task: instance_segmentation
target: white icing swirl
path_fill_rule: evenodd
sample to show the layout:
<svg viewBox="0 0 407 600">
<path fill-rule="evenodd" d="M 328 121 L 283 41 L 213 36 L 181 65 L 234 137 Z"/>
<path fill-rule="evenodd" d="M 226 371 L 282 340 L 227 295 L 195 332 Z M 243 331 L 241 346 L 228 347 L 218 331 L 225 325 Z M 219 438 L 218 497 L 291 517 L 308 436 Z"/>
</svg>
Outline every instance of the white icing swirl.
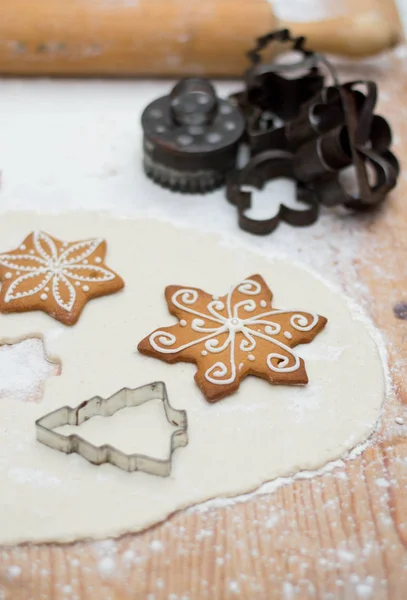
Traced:
<svg viewBox="0 0 407 600">
<path fill-rule="evenodd" d="M 298 369 L 300 365 L 300 360 L 295 354 L 291 352 L 287 355 L 280 354 L 276 352 L 268 354 L 266 362 L 269 368 L 273 371 L 279 373 L 284 373 L 292 372 Z M 277 365 L 272 364 L 273 359 L 277 359 Z"/>
<path fill-rule="evenodd" d="M 205 334 L 178 346 L 176 335 L 166 331 L 157 331 L 150 335 L 149 340 L 152 347 L 159 352 L 168 354 L 180 352 L 193 346 L 201 345 L 201 356 L 221 354 L 229 348 L 229 357 L 217 361 L 206 370 L 204 376 L 207 381 L 216 385 L 226 385 L 235 381 L 237 370 L 235 350 L 237 342 L 240 351 L 250 353 L 257 348 L 259 339 L 265 341 L 272 346 L 272 351 L 266 357 L 266 365 L 272 372 L 283 373 L 293 372 L 300 367 L 300 360 L 290 347 L 274 337 L 282 332 L 282 326 L 277 320 L 278 315 L 288 315 L 291 329 L 299 332 L 312 331 L 320 318 L 314 314 L 283 310 L 271 310 L 255 315 L 256 308 L 268 305 L 264 299 L 259 302 L 252 298 L 237 301 L 233 305 L 233 295 L 236 291 L 243 295 L 254 296 L 261 294 L 262 288 L 260 283 L 250 278 L 231 288 L 224 302 L 215 296 L 208 302 L 203 312 L 193 307 L 198 303 L 202 306 L 202 297 L 197 289 L 189 288 L 180 288 L 171 296 L 171 302 L 177 309 L 194 317 L 192 320 L 180 319 L 184 332 L 188 324 L 192 332 Z M 291 332 L 285 330 L 287 326 L 285 324 L 284 335 L 289 341 L 293 339 Z M 247 353 L 247 360 L 254 361 L 254 355 Z M 243 319 L 243 312 L 252 314 Z"/>
<path fill-rule="evenodd" d="M 72 284 L 72 281 L 79 286 L 81 281 L 91 284 L 99 284 L 115 279 L 116 275 L 105 267 L 95 265 L 92 261 L 102 263 L 102 256 L 94 256 L 98 252 L 104 256 L 103 240 L 98 238 L 62 244 L 63 251 L 57 244 L 57 240 L 44 232 L 34 231 L 27 239 L 26 244 L 22 244 L 19 249 L 28 252 L 13 254 L 0 254 L 0 264 L 10 269 L 10 275 L 6 278 L 12 280 L 5 294 L 4 301 L 8 303 L 37 295 L 43 300 L 51 298 L 59 308 L 69 313 L 72 312 L 77 299 L 77 292 Z M 45 299 L 43 291 L 47 285 L 52 289 Z M 86 292 L 90 290 L 89 284 L 81 289 Z M 32 246 L 31 250 L 27 250 L 28 245 Z"/>
<path fill-rule="evenodd" d="M 261 284 L 254 280 L 248 279 L 243 282 L 237 286 L 237 290 L 241 293 L 249 295 L 258 295 L 262 292 Z"/>
<path fill-rule="evenodd" d="M 303 314 L 294 314 L 290 319 L 290 323 L 293 328 L 299 331 L 304 331 L 304 332 L 312 330 L 318 322 L 318 316 L 313 314 L 307 314 L 301 313 Z"/>
</svg>

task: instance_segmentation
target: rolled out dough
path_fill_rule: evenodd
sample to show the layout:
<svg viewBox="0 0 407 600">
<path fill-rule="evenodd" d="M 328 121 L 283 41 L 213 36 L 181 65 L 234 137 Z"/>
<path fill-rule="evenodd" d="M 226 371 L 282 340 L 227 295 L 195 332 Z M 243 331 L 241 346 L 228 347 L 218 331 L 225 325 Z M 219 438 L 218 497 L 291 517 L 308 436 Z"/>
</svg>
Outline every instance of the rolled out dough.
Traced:
<svg viewBox="0 0 407 600">
<path fill-rule="evenodd" d="M 96 214 L 45 216 L 20 213 L 3 217 L 0 223 L 1 251 L 13 248 L 33 229 L 40 229 L 65 240 L 104 236 L 108 242 L 107 263 L 125 279 L 125 291 L 89 302 L 76 326 L 66 328 L 42 313 L 0 315 L 1 341 L 14 341 L 35 335 L 43 337 L 48 356 L 62 360 L 62 376 L 48 379 L 43 399 L 38 404 L 4 399 L 0 401 L 0 544 L 11 544 L 27 541 L 68 541 L 84 538 L 102 538 L 140 530 L 164 519 L 172 512 L 215 497 L 228 497 L 247 492 L 276 477 L 318 467 L 341 456 L 368 437 L 375 427 L 385 392 L 384 375 L 378 350 L 365 324 L 352 315 L 344 298 L 307 270 L 293 264 L 222 246 L 216 237 L 179 229 L 153 220 L 119 220 Z M 219 296 L 227 292 L 230 286 L 255 273 L 260 273 L 272 289 L 275 307 L 313 311 L 329 318 L 325 330 L 308 346 L 298 346 L 295 351 L 305 359 L 310 384 L 304 387 L 273 386 L 255 377 L 246 378 L 237 393 L 215 404 L 208 404 L 193 380 L 196 366 L 183 363 L 172 365 L 136 353 L 137 341 L 157 327 L 174 321 L 167 311 L 163 288 L 170 283 L 203 288 Z M 106 397 L 124 386 L 136 387 L 155 380 L 165 380 L 172 406 L 188 411 L 190 445 L 175 452 L 171 477 L 161 478 L 141 473 L 128 474 L 110 465 L 93 466 L 77 455 L 66 456 L 36 442 L 34 420 L 65 404 L 74 406 L 96 394 Z M 126 410 L 110 419 L 90 419 L 78 432 L 92 441 L 116 443 L 125 450 L 153 452 L 164 453 L 171 433 L 157 403 L 150 407 Z"/>
</svg>

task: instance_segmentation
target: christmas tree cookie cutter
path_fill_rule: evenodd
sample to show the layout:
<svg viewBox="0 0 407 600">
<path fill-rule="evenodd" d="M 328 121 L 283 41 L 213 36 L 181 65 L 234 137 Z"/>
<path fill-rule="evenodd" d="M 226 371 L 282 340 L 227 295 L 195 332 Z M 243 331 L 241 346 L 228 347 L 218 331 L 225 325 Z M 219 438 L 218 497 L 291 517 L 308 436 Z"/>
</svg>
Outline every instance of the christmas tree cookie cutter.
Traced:
<svg viewBox="0 0 407 600">
<path fill-rule="evenodd" d="M 175 409 L 169 403 L 165 382 L 154 382 L 135 389 L 123 388 L 106 399 L 96 396 L 82 403 L 75 408 L 64 406 L 42 417 L 36 421 L 36 436 L 38 441 L 54 449 L 68 454 L 76 453 L 95 465 L 109 463 L 121 469 L 129 472 L 140 471 L 158 476 L 165 477 L 170 475 L 172 464 L 172 456 L 175 450 L 188 444 L 187 411 Z M 156 398 L 162 400 L 167 421 L 178 428 L 171 436 L 169 456 L 165 459 L 159 459 L 141 454 L 127 454 L 110 445 L 95 446 L 78 435 L 74 434 L 66 436 L 56 432 L 55 429 L 65 425 L 71 425 L 78 426 L 94 416 L 100 416 L 109 417 L 125 407 L 136 407 Z"/>
</svg>

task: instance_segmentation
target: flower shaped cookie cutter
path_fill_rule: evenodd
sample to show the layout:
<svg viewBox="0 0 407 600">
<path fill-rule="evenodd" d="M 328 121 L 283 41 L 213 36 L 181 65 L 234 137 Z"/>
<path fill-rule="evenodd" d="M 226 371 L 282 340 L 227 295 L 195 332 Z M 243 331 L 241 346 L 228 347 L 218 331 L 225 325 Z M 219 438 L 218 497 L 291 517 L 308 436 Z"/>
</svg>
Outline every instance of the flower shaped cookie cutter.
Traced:
<svg viewBox="0 0 407 600">
<path fill-rule="evenodd" d="M 67 454 L 76 453 L 95 465 L 109 463 L 121 469 L 129 472 L 140 471 L 158 476 L 165 477 L 170 475 L 172 464 L 172 456 L 175 450 L 188 444 L 187 421 L 186 411 L 174 409 L 169 403 L 165 382 L 154 382 L 135 389 L 123 388 L 108 398 L 95 397 L 83 402 L 75 408 L 64 406 L 42 417 L 35 422 L 37 440 L 50 447 Z M 53 431 L 57 428 L 66 425 L 78 426 L 94 416 L 103 416 L 108 417 L 120 410 L 127 407 L 135 407 L 155 399 L 162 400 L 166 417 L 169 423 L 179 428 L 171 436 L 169 455 L 167 459 L 159 459 L 141 454 L 127 454 L 110 445 L 96 446 L 75 434 L 66 436 Z"/>
</svg>

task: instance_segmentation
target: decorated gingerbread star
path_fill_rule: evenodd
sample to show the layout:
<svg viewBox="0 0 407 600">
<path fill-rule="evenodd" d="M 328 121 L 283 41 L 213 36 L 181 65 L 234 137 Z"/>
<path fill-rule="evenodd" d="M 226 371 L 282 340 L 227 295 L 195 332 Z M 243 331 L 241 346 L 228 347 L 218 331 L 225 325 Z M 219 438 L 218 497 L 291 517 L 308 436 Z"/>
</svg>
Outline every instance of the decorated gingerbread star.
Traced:
<svg viewBox="0 0 407 600">
<path fill-rule="evenodd" d="M 107 243 L 101 239 L 93 239 L 71 242 L 63 242 L 43 232 L 35 231 L 26 237 L 22 244 L 16 249 L 0 255 L 0 280 L 2 284 L 0 292 L 0 312 L 19 312 L 42 310 L 66 325 L 72 325 L 76 323 L 87 301 L 93 298 L 113 293 L 123 288 L 124 282 L 118 275 L 104 264 Z"/>
<path fill-rule="evenodd" d="M 195 363 L 198 369 L 195 375 L 195 380 L 208 401 L 215 402 L 235 392 L 244 378 L 249 375 L 255 375 L 275 384 L 307 384 L 308 379 L 304 363 L 292 350 L 295 345 L 311 342 L 324 327 L 328 319 L 307 312 L 282 310 L 272 307 L 272 293 L 260 275 L 253 275 L 232 288 L 227 295 L 217 298 L 199 289 L 179 286 L 168 286 L 165 291 L 169 312 L 178 318 L 178 324 L 157 329 L 139 343 L 138 350 L 142 353 L 172 363 L 181 361 Z"/>
</svg>

